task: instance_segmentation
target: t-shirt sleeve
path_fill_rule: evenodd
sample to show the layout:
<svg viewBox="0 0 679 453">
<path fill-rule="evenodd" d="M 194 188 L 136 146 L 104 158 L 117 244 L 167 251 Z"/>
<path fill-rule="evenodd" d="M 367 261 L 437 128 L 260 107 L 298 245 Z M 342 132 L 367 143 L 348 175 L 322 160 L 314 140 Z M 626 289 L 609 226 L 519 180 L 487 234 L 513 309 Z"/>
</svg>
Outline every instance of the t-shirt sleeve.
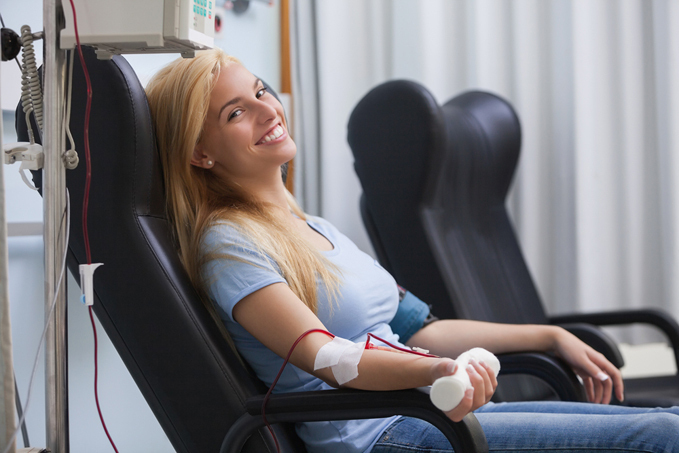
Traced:
<svg viewBox="0 0 679 453">
<path fill-rule="evenodd" d="M 232 312 L 236 304 L 245 297 L 258 290 L 274 283 L 286 283 L 274 261 L 263 252 L 233 226 L 228 224 L 218 224 L 209 229 L 203 242 L 203 252 L 212 258 L 202 267 L 202 273 L 209 296 L 230 319 L 235 322 Z"/>
</svg>

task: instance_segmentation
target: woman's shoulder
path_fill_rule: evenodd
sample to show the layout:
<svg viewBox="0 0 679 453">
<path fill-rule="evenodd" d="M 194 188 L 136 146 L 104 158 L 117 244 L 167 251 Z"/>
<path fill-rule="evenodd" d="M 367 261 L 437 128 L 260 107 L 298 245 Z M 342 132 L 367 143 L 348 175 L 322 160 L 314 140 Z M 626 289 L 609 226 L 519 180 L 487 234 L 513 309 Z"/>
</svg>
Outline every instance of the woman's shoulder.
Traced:
<svg viewBox="0 0 679 453">
<path fill-rule="evenodd" d="M 247 246 L 255 245 L 243 227 L 234 221 L 226 220 L 218 220 L 206 227 L 203 237 L 202 242 L 203 247 L 208 248 L 221 247 L 230 245 Z"/>
<path fill-rule="evenodd" d="M 220 237 L 239 236 L 243 235 L 242 231 L 236 223 L 231 221 L 225 220 L 219 220 L 212 223 L 205 228 L 205 232 L 204 234 L 205 240 L 212 240 L 216 239 Z"/>
</svg>

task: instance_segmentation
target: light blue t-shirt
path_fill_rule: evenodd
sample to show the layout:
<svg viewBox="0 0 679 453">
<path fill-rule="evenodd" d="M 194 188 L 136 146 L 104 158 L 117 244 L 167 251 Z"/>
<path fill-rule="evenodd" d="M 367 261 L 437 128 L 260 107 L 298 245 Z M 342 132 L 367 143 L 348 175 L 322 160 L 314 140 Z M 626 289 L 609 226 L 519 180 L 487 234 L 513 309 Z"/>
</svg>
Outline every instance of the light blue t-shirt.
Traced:
<svg viewBox="0 0 679 453">
<path fill-rule="evenodd" d="M 371 257 L 358 249 L 356 245 L 327 221 L 316 217 L 307 217 L 307 224 L 332 242 L 333 250 L 322 253 L 342 271 L 340 290 L 336 304 L 330 313 L 326 294 L 321 284 L 318 290 L 318 317 L 331 333 L 354 342 L 365 341 L 369 332 L 397 345 L 399 336 L 394 334 L 388 324 L 398 309 L 398 290 L 394 278 Z M 264 346 L 233 319 L 233 307 L 246 296 L 266 286 L 279 282 L 286 283 L 278 267 L 231 224 L 220 223 L 208 229 L 203 246 L 206 251 L 222 253 L 235 258 L 212 260 L 205 266 L 204 274 L 208 283 L 208 291 L 239 352 L 266 385 L 270 386 L 284 360 Z M 297 431 L 311 453 L 365 452 L 370 450 L 379 436 L 397 417 L 382 419 L 297 423 Z M 275 393 L 333 389 L 328 384 L 288 363 L 274 390 Z"/>
</svg>

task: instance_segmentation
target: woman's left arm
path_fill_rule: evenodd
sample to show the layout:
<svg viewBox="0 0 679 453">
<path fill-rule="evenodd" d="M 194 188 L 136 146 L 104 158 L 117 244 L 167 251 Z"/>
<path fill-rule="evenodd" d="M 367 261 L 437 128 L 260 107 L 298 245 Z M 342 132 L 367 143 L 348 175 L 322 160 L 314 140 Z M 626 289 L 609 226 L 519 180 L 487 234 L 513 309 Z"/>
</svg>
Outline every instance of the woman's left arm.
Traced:
<svg viewBox="0 0 679 453">
<path fill-rule="evenodd" d="M 492 323 L 468 320 L 438 320 L 421 329 L 410 338 L 406 344 L 411 347 L 416 346 L 426 349 L 436 355 L 455 358 L 461 353 L 473 347 L 482 347 L 496 354 L 527 351 L 552 352 L 571 366 L 575 373 L 583 379 L 589 401 L 606 404 L 610 403 L 612 391 L 615 390 L 617 398 L 622 401 L 624 393 L 621 372 L 601 354 L 564 329 L 557 326 L 543 325 L 525 325 Z"/>
</svg>

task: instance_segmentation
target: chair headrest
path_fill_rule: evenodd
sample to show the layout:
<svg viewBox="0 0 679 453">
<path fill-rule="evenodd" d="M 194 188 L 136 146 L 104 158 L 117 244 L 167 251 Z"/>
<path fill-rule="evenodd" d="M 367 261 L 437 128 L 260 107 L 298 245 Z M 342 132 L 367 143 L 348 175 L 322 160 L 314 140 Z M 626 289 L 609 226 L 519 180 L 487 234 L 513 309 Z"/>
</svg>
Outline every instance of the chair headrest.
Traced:
<svg viewBox="0 0 679 453">
<path fill-rule="evenodd" d="M 429 91 L 417 83 L 403 80 L 396 80 L 379 85 L 364 96 L 354 109 L 348 122 L 348 141 L 352 149 L 355 161 L 354 167 L 369 201 L 384 192 L 391 195 L 401 204 L 413 209 L 418 207 L 432 153 L 437 153 L 444 138 L 442 116 L 440 108 Z M 411 151 L 417 149 L 416 153 Z"/>
<path fill-rule="evenodd" d="M 453 98 L 443 105 L 442 109 L 446 126 L 447 144 L 445 150 L 445 164 L 439 165 L 439 171 L 431 175 L 438 175 L 432 183 L 446 185 L 449 191 L 463 192 L 456 195 L 457 199 L 466 199 L 473 202 L 471 208 L 480 210 L 499 205 L 503 206 L 517 165 L 521 147 L 521 129 L 518 117 L 509 102 L 491 93 L 479 91 L 469 91 Z"/>
</svg>

